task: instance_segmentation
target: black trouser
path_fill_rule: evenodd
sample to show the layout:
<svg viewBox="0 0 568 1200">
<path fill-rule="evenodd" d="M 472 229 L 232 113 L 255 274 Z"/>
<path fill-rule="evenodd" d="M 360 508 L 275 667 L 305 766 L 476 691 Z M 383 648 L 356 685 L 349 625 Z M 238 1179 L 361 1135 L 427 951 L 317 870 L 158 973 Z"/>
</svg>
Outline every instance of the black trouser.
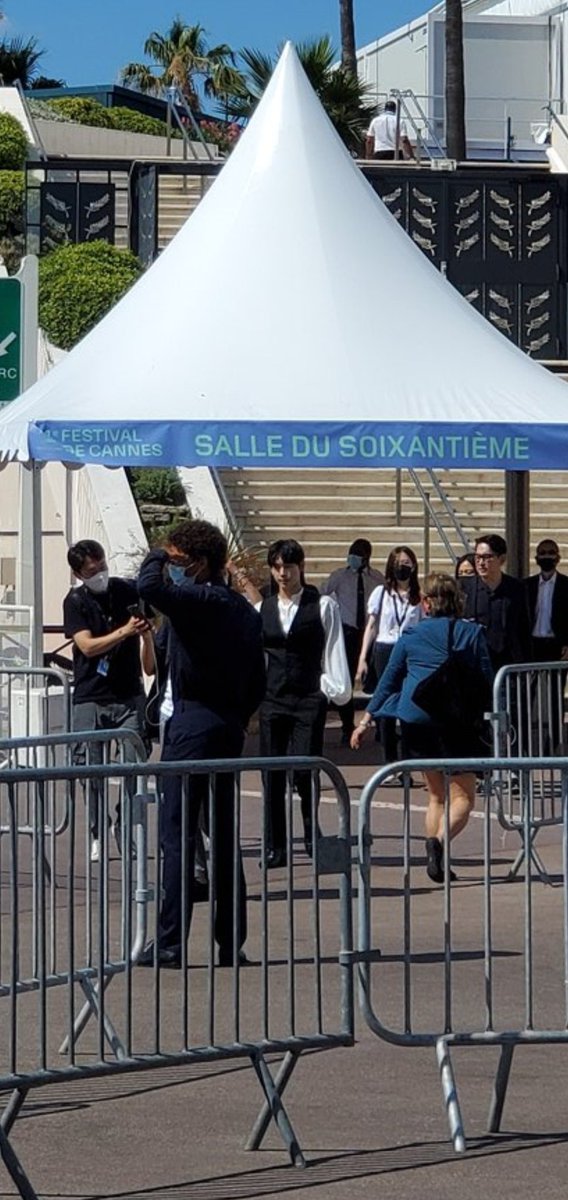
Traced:
<svg viewBox="0 0 568 1200">
<path fill-rule="evenodd" d="M 364 630 L 359 630 L 351 625 L 342 625 L 349 672 L 352 686 L 354 684 L 363 638 Z M 336 706 L 340 716 L 343 733 L 351 733 L 354 727 L 354 702 L 353 695 L 344 705 Z"/>
<path fill-rule="evenodd" d="M 544 686 L 538 696 L 536 680 L 533 687 L 532 710 L 533 727 L 536 726 L 536 735 L 533 741 L 533 751 L 536 755 L 542 747 L 543 754 L 552 755 L 563 752 L 564 716 L 564 693 L 568 672 L 568 668 L 560 673 L 560 679 L 553 677 L 550 688 Z M 560 662 L 562 653 L 562 642 L 556 638 L 540 638 L 532 637 L 532 656 L 534 662 Z M 543 718 L 546 727 L 539 736 L 538 724 Z"/>
<path fill-rule="evenodd" d="M 178 951 L 188 935 L 192 915 L 195 841 L 199 815 L 202 807 L 208 824 L 209 806 L 209 789 L 207 776 L 188 776 L 187 840 L 184 853 L 182 846 L 182 778 L 170 775 L 164 782 L 160 829 L 163 863 L 162 885 L 163 895 L 159 926 L 159 946 Z M 222 950 L 233 953 L 233 867 L 236 860 L 239 875 L 239 910 L 236 942 L 240 949 L 246 939 L 246 888 L 239 846 L 234 846 L 234 776 L 228 773 L 216 776 L 214 809 L 215 817 L 215 939 Z M 236 720 L 226 719 L 195 702 L 177 702 L 173 715 L 166 728 L 162 760 L 173 761 L 238 757 L 241 753 L 244 740 L 243 730 Z M 182 871 L 185 867 L 187 910 L 182 914 Z"/>
<path fill-rule="evenodd" d="M 260 752 L 263 757 L 304 756 L 318 756 L 322 754 L 327 705 L 324 695 L 319 692 L 305 697 L 289 696 L 265 700 L 260 709 Z M 264 783 L 268 825 L 267 849 L 286 850 L 286 814 L 285 810 L 286 778 L 285 772 L 266 772 Z M 294 775 L 294 785 L 300 796 L 305 835 L 311 840 L 312 831 L 311 772 L 296 771 Z"/>
<path fill-rule="evenodd" d="M 397 761 L 399 757 L 396 719 L 389 717 L 381 717 L 378 722 L 380 738 L 383 749 L 384 760 L 386 764 Z M 373 655 L 377 678 L 378 682 L 386 668 L 394 648 L 394 644 L 375 643 Z"/>
</svg>

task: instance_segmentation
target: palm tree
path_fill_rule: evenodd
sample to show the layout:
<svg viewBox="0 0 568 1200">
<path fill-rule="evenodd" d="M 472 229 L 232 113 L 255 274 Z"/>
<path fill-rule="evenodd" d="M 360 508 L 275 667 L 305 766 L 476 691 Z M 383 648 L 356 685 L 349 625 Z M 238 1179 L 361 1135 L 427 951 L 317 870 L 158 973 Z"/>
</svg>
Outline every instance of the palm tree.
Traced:
<svg viewBox="0 0 568 1200">
<path fill-rule="evenodd" d="M 462 0 L 446 0 L 445 35 L 445 56 L 446 70 L 445 91 L 446 113 L 446 150 L 448 157 L 460 161 L 466 159 L 465 99 Z"/>
<path fill-rule="evenodd" d="M 341 65 L 344 70 L 356 75 L 357 71 L 354 17 L 354 0 L 339 0 L 340 10 Z"/>
<path fill-rule="evenodd" d="M 225 43 L 209 48 L 206 38 L 206 32 L 201 25 L 187 25 L 177 16 L 166 34 L 152 32 L 144 44 L 144 52 L 152 63 L 129 63 L 123 68 L 121 75 L 123 82 L 142 91 L 159 95 L 168 87 L 174 86 L 178 88 L 192 108 L 199 109 L 198 80 L 202 80 L 206 96 L 226 96 L 228 90 L 237 91 L 240 85 L 240 77 L 234 66 L 234 55 L 230 47 Z"/>
<path fill-rule="evenodd" d="M 337 131 L 349 149 L 359 152 L 364 132 L 374 111 L 374 106 L 367 101 L 368 88 L 358 80 L 357 75 L 340 67 L 334 67 L 338 55 L 330 39 L 327 35 L 316 40 L 298 45 L 297 49 L 299 58 L 311 84 L 321 101 Z M 248 120 L 267 86 L 283 47 L 279 47 L 275 59 L 259 50 L 245 49 L 239 53 L 244 67 L 244 83 L 239 91 L 229 96 L 227 102 L 227 112 L 233 119 Z"/>
<path fill-rule="evenodd" d="M 6 86 L 12 86 L 18 82 L 25 89 L 30 87 L 37 72 L 40 59 L 44 56 L 45 51 L 38 48 L 37 38 L 32 37 L 25 41 L 20 37 L 16 37 L 9 40 L 4 38 L 0 43 L 0 83 Z"/>
</svg>

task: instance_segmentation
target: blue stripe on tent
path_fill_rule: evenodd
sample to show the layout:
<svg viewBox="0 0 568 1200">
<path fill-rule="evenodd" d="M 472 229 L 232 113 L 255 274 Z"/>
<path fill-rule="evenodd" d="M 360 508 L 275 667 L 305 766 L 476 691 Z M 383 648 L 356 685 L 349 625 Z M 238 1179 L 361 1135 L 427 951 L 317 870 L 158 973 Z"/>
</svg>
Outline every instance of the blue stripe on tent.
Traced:
<svg viewBox="0 0 568 1200">
<path fill-rule="evenodd" d="M 212 423 L 192 421 L 101 424 L 81 422 L 66 423 L 44 421 L 30 427 L 29 446 L 31 456 L 39 461 L 58 461 L 121 466 L 164 466 L 171 465 L 224 467 L 239 466 L 312 467 L 448 467 L 502 469 L 564 469 L 568 461 L 568 425 L 527 425 L 436 423 L 405 423 L 245 422 Z"/>
</svg>

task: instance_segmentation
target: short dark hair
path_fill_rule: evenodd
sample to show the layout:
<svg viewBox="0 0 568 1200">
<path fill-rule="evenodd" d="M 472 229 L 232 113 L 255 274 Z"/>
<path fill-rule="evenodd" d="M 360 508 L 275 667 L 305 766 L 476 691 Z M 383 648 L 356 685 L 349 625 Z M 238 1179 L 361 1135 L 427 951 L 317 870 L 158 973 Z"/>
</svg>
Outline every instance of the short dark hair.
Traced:
<svg viewBox="0 0 568 1200">
<path fill-rule="evenodd" d="M 553 551 L 554 555 L 560 555 L 559 547 L 556 541 L 551 538 L 543 538 L 537 546 L 535 554 L 538 556 L 544 549 L 550 547 Z"/>
<path fill-rule="evenodd" d="M 464 562 L 468 562 L 473 568 L 476 574 L 477 573 L 475 566 L 475 556 L 473 552 L 466 552 L 457 558 L 455 564 L 455 578 L 459 579 L 459 571 L 460 567 Z"/>
<path fill-rule="evenodd" d="M 97 562 L 105 560 L 107 554 L 101 544 L 94 540 L 88 539 L 84 539 L 79 541 L 68 548 L 67 557 L 67 561 L 75 575 L 79 575 L 84 565 L 86 559 L 90 558 Z"/>
<path fill-rule="evenodd" d="M 477 550 L 478 546 L 483 543 L 488 545 L 493 553 L 498 556 L 507 556 L 507 545 L 505 539 L 501 536 L 497 534 L 478 536 L 475 541 L 475 550 Z"/>
<path fill-rule="evenodd" d="M 228 559 L 228 543 L 226 538 L 218 527 L 207 521 L 187 519 L 177 524 L 168 535 L 167 541 L 190 561 L 204 557 L 212 574 L 217 576 L 223 569 Z"/>
<path fill-rule="evenodd" d="M 358 538 L 350 545 L 348 552 L 349 555 L 357 555 L 367 561 L 371 558 L 372 552 L 372 544 L 366 539 L 362 538 Z"/>
<path fill-rule="evenodd" d="M 396 108 L 397 108 L 395 100 L 389 100 L 385 102 L 384 111 L 389 112 L 396 112 Z"/>
<path fill-rule="evenodd" d="M 279 557 L 284 564 L 294 564 L 302 566 L 305 559 L 303 548 L 295 539 L 290 538 L 288 539 L 280 539 L 274 542 L 269 546 L 267 554 L 267 563 L 270 568 L 274 567 Z"/>
</svg>

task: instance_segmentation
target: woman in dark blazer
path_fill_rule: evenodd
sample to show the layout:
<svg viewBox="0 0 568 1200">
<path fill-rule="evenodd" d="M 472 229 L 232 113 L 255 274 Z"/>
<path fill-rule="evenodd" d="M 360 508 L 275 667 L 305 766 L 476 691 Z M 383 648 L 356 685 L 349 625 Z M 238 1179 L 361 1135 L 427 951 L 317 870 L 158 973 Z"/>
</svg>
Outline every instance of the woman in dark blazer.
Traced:
<svg viewBox="0 0 568 1200">
<path fill-rule="evenodd" d="M 368 729 L 381 716 L 398 717 L 401 725 L 402 754 L 405 759 L 480 757 L 485 752 L 475 729 L 465 725 L 438 724 L 415 702 L 414 693 L 419 683 L 430 676 L 447 661 L 451 622 L 453 622 L 453 649 L 465 663 L 479 672 L 480 686 L 492 687 L 493 673 L 484 631 L 481 626 L 461 619 L 462 599 L 456 581 L 446 574 L 434 574 L 427 577 L 422 603 L 427 620 L 404 632 L 394 649 L 388 665 L 352 738 L 352 749 L 358 749 Z M 443 882 L 443 851 L 445 792 L 443 771 L 426 771 L 425 778 L 429 799 L 426 817 L 427 874 L 436 882 Z M 453 838 L 465 828 L 475 801 L 475 773 L 451 775 L 449 786 L 450 801 L 448 818 L 449 838 Z"/>
</svg>

